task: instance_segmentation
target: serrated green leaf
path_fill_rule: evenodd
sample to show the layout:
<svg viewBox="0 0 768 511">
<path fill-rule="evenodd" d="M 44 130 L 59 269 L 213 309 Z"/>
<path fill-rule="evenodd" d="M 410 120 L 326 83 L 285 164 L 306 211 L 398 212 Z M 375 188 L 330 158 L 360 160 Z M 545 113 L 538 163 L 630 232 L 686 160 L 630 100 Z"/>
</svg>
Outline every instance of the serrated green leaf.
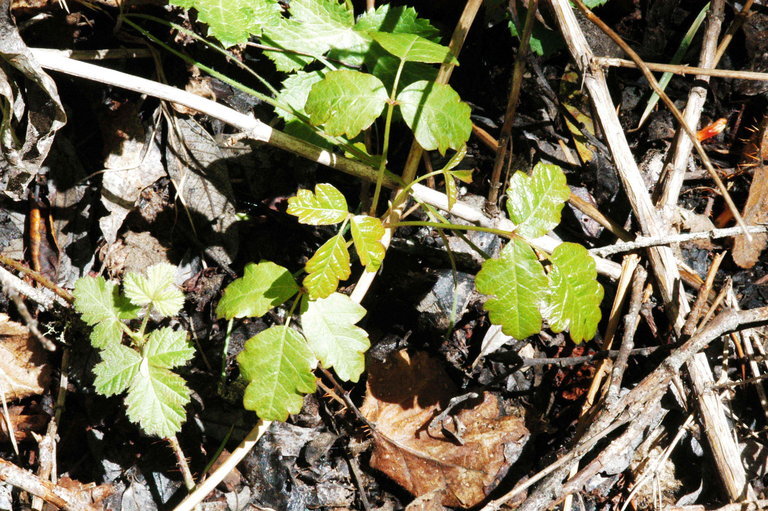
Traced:
<svg viewBox="0 0 768 511">
<path fill-rule="evenodd" d="M 547 278 L 542 267 L 530 246 L 519 238 L 513 238 L 502 250 L 498 258 L 486 260 L 476 278 L 476 288 L 483 294 L 497 296 L 487 300 L 483 308 L 489 311 L 491 322 L 502 326 L 502 331 L 516 339 L 521 340 L 540 331 L 542 320 L 539 307 L 542 302 L 547 286 Z"/>
<path fill-rule="evenodd" d="M 331 49 L 344 50 L 353 55 L 359 54 L 358 48 L 366 43 L 367 37 L 353 29 L 354 15 L 348 3 L 334 0 L 291 0 L 289 10 L 290 18 L 282 19 L 280 23 L 264 28 L 265 38 L 263 42 L 296 52 L 313 56 L 309 57 L 282 52 L 264 52 L 268 57 L 274 61 L 279 70 L 289 72 L 305 66 L 317 56 L 323 55 Z M 351 61 L 348 65 L 360 65 Z"/>
<path fill-rule="evenodd" d="M 164 316 L 172 316 L 178 313 L 184 305 L 184 294 L 174 285 L 176 267 L 166 263 L 160 263 L 149 267 L 146 271 L 146 276 L 131 272 L 126 275 L 124 281 L 124 293 L 133 304 L 141 306 L 151 305 L 157 312 Z"/>
<path fill-rule="evenodd" d="M 320 71 L 304 72 L 306 71 L 299 71 L 286 78 L 282 83 L 282 87 L 275 99 L 279 102 L 292 107 L 297 111 L 306 113 L 304 109 L 309 93 L 313 85 L 323 79 L 324 72 Z M 297 119 L 293 113 L 276 107 L 275 111 L 277 115 L 287 122 L 293 121 Z"/>
<path fill-rule="evenodd" d="M 80 313 L 83 321 L 90 326 L 95 326 L 91 334 L 91 342 L 94 347 L 103 348 L 114 343 L 119 343 L 123 333 L 122 320 L 137 318 L 140 307 L 132 304 L 119 293 L 116 283 L 106 281 L 103 277 L 83 277 L 76 281 L 73 293 L 75 297 L 74 307 Z"/>
<path fill-rule="evenodd" d="M 185 406 L 190 400 L 190 392 L 183 378 L 167 369 L 151 365 L 145 357 L 141 362 L 139 372 L 131 383 L 125 402 L 129 419 L 140 426 L 145 433 L 163 438 L 168 438 L 179 432 L 186 417 Z"/>
<path fill-rule="evenodd" d="M 303 332 L 311 349 L 325 368 L 333 368 L 341 380 L 357 382 L 365 366 L 364 352 L 371 346 L 367 333 L 356 325 L 366 314 L 365 309 L 346 295 L 334 293 L 326 298 L 310 302 L 301 317 Z"/>
<path fill-rule="evenodd" d="M 352 217 L 350 224 L 353 242 L 361 264 L 366 267 L 366 271 L 374 271 L 379 268 L 385 255 L 385 249 L 383 245 L 380 241 L 384 235 L 385 231 L 381 220 L 375 217 L 359 215 Z"/>
<path fill-rule="evenodd" d="M 405 61 L 437 64 L 442 63 L 449 63 L 458 65 L 458 60 L 450 52 L 449 48 L 426 39 L 415 34 L 407 33 L 393 33 L 373 31 L 368 33 L 374 40 L 386 50 L 400 59 Z"/>
<path fill-rule="evenodd" d="M 194 347 L 189 343 L 186 332 L 182 330 L 175 330 L 169 327 L 165 327 L 158 330 L 152 331 L 149 335 L 148 340 L 143 347 L 143 356 L 147 358 L 149 362 L 152 366 L 169 369 L 186 364 L 194 355 Z"/>
<path fill-rule="evenodd" d="M 415 34 L 431 41 L 436 42 L 440 40 L 440 31 L 432 25 L 428 19 L 420 18 L 413 7 L 393 7 L 388 4 L 382 4 L 372 11 L 367 11 L 360 15 L 354 29 L 364 33 L 373 30 L 395 33 Z"/>
<path fill-rule="evenodd" d="M 273 326 L 261 332 L 247 341 L 244 349 L 237 357 L 242 374 L 249 382 L 244 395 L 244 408 L 255 411 L 262 420 L 286 420 L 289 414 L 298 413 L 301 409 L 304 394 L 315 391 L 315 378 L 312 372 L 315 362 L 315 358 L 303 337 L 296 331 L 285 326 Z"/>
<path fill-rule="evenodd" d="M 347 203 L 343 194 L 332 185 L 327 183 L 320 183 L 315 186 L 314 194 L 311 190 L 302 189 L 298 191 L 296 196 L 288 199 L 288 206 L 287 213 L 296 216 L 300 223 L 312 225 L 331 225 L 343 222 L 349 215 Z"/>
<path fill-rule="evenodd" d="M 454 179 L 454 174 L 461 175 L 456 172 L 452 172 L 452 169 L 458 165 L 466 155 L 466 144 L 453 155 L 441 170 L 443 174 L 445 183 L 446 193 L 448 201 L 448 210 L 452 209 L 456 202 L 458 197 L 458 188 Z M 471 179 L 471 170 L 470 172 L 470 181 Z"/>
<path fill-rule="evenodd" d="M 595 261 L 583 246 L 573 243 L 563 243 L 556 248 L 551 255 L 552 269 L 549 276 L 549 289 L 544 314 L 554 332 L 561 332 L 569 328 L 571 339 L 576 343 L 593 338 L 596 333 L 601 316 L 600 305 L 604 292 L 603 287 L 598 283 Z"/>
<path fill-rule="evenodd" d="M 363 130 L 369 127 L 381 114 L 388 98 L 384 85 L 379 79 L 372 75 L 350 70 L 330 71 L 320 82 L 313 85 L 306 102 L 305 109 L 314 125 L 322 125 L 327 133 L 334 136 L 346 134 L 349 138 L 353 138 Z"/>
<path fill-rule="evenodd" d="M 269 261 L 263 261 L 257 264 L 249 263 L 245 268 L 243 278 L 237 279 L 227 286 L 216 310 L 217 317 L 227 319 L 249 317 L 259 317 L 265 314 L 271 309 L 280 305 L 299 291 L 299 287 L 290 272 L 285 268 Z"/>
<path fill-rule="evenodd" d="M 273 26 L 281 21 L 281 8 L 277 0 L 171 0 L 171 4 L 186 8 L 194 8 L 198 14 L 198 20 L 208 25 L 209 29 L 208 33 L 217 39 L 226 47 L 245 43 L 251 35 L 258 35 L 264 26 Z"/>
<path fill-rule="evenodd" d="M 127 389 L 138 372 L 142 359 L 136 351 L 121 344 L 112 344 L 100 352 L 102 360 L 93 367 L 95 376 L 94 385 L 97 392 L 106 396 L 110 396 L 121 393 Z"/>
<path fill-rule="evenodd" d="M 533 239 L 544 235 L 560 223 L 560 216 L 563 206 L 571 194 L 564 174 L 558 165 L 551 164 L 537 163 L 533 169 L 531 176 L 519 171 L 512 176 L 507 193 L 507 209 L 510 219 L 517 225 L 516 232 L 525 238 Z"/>
<path fill-rule="evenodd" d="M 336 290 L 340 280 L 346 280 L 350 275 L 350 258 L 345 239 L 340 232 L 321 246 L 307 263 L 305 269 L 308 274 L 303 281 L 303 285 L 307 290 L 311 299 L 325 298 Z"/>
<path fill-rule="evenodd" d="M 442 155 L 450 148 L 458 150 L 465 144 L 469 137 L 471 131 L 470 108 L 450 86 L 426 81 L 420 81 L 407 86 L 398 94 L 397 99 L 404 120 L 413 131 L 417 142 L 426 150 L 438 150 Z"/>
</svg>

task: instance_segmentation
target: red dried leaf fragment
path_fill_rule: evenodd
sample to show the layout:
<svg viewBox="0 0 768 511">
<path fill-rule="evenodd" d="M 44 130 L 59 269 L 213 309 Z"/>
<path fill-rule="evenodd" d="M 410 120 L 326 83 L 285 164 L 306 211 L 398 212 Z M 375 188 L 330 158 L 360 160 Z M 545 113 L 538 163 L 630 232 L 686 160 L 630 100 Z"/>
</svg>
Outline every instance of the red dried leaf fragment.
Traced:
<svg viewBox="0 0 768 511">
<path fill-rule="evenodd" d="M 703 128 L 697 132 L 697 137 L 699 141 L 704 141 L 717 135 L 721 133 L 726 127 L 728 122 L 726 118 L 721 118 Z"/>
<path fill-rule="evenodd" d="M 373 361 L 369 366 L 369 378 L 365 401 L 361 409 L 366 418 L 374 424 L 374 450 L 370 465 L 383 472 L 416 497 L 443 490 L 441 504 L 445 506 L 468 508 L 480 503 L 496 486 L 519 455 L 529 435 L 522 417 L 500 414 L 498 401 L 493 394 L 487 393 L 454 414 L 454 423 L 461 425 L 461 443 L 443 436 L 430 433 L 430 421 L 442 411 L 457 390 L 438 362 L 424 353 L 416 353 L 411 358 L 405 350 L 393 355 L 384 363 Z"/>
</svg>

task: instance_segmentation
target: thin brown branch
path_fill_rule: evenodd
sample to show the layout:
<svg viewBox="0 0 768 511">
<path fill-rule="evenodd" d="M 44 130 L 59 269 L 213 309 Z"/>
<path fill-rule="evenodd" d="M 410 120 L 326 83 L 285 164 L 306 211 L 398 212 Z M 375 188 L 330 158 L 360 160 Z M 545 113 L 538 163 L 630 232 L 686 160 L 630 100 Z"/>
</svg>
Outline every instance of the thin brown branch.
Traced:
<svg viewBox="0 0 768 511">
<path fill-rule="evenodd" d="M 768 81 L 768 73 L 733 70 L 728 70 L 681 65 L 645 62 L 649 70 L 657 72 L 667 72 L 682 75 L 700 75 L 732 79 L 756 81 Z M 636 69 L 639 67 L 633 61 L 619 58 L 596 56 L 593 62 L 602 67 L 619 67 Z"/>
</svg>

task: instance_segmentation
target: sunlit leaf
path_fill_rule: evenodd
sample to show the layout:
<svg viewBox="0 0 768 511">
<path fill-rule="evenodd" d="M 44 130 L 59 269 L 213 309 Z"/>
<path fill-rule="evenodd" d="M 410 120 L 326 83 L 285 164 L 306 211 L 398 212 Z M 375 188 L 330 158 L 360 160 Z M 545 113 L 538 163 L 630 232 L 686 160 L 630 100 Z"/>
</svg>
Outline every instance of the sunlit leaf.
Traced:
<svg viewBox="0 0 768 511">
<path fill-rule="evenodd" d="M 126 390 L 139 370 L 139 366 L 142 360 L 141 356 L 134 350 L 121 344 L 112 344 L 100 352 L 102 361 L 94 366 L 94 372 L 95 376 L 94 385 L 97 392 L 106 396 L 110 396 L 122 393 Z"/>
<path fill-rule="evenodd" d="M 350 257 L 344 237 L 340 232 L 321 246 L 307 263 L 305 268 L 308 274 L 303 281 L 304 286 L 312 299 L 323 298 L 327 297 L 337 289 L 340 280 L 346 280 L 350 275 Z"/>
<path fill-rule="evenodd" d="M 450 86 L 426 81 L 420 81 L 407 86 L 398 94 L 397 99 L 404 120 L 413 131 L 418 143 L 426 150 L 438 150 L 442 155 L 449 149 L 459 149 L 465 144 L 469 137 L 471 131 L 470 108 Z"/>
<path fill-rule="evenodd" d="M 374 271 L 379 268 L 385 255 L 385 249 L 383 245 L 380 241 L 384 235 L 385 231 L 382 223 L 379 218 L 369 216 L 357 215 L 352 218 L 350 226 L 355 248 L 361 263 L 369 271 Z"/>
<path fill-rule="evenodd" d="M 560 223 L 560 216 L 563 206 L 571 194 L 564 174 L 559 166 L 552 164 L 537 163 L 533 169 L 531 176 L 519 171 L 512 176 L 507 193 L 507 210 L 512 221 L 517 225 L 516 232 L 526 238 L 533 239 L 544 235 Z"/>
<path fill-rule="evenodd" d="M 438 44 L 412 33 L 404 33 L 370 32 L 369 35 L 388 52 L 405 61 L 427 63 L 447 63 L 458 64 L 458 60 L 451 54 L 448 47 Z"/>
<path fill-rule="evenodd" d="M 225 2 L 221 0 L 171 0 L 171 4 L 186 8 L 195 8 L 198 20 L 207 24 L 209 28 L 208 33 L 219 40 L 226 47 L 245 43 L 251 35 L 259 35 L 263 27 L 275 25 L 281 21 L 281 7 L 277 0 L 229 0 Z"/>
<path fill-rule="evenodd" d="M 226 319 L 249 317 L 259 317 L 265 314 L 271 309 L 281 304 L 298 292 L 299 287 L 290 272 L 285 268 L 269 261 L 263 261 L 257 264 L 251 262 L 245 267 L 243 277 L 237 279 L 227 286 L 216 310 L 217 316 Z"/>
<path fill-rule="evenodd" d="M 185 406 L 190 400 L 190 392 L 183 378 L 167 369 L 154 366 L 145 358 L 140 365 L 140 370 L 132 381 L 125 401 L 127 408 L 127 414 L 130 420 L 138 424 L 147 434 L 165 438 L 173 436 L 181 430 L 181 426 L 186 417 Z"/>
<path fill-rule="evenodd" d="M 183 365 L 190 361 L 193 357 L 195 352 L 194 348 L 189 342 L 187 338 L 187 332 L 183 330 L 175 330 L 169 327 L 165 327 L 160 329 L 152 331 L 149 335 L 148 340 L 143 347 L 143 356 L 147 358 L 150 364 L 154 366 L 169 369 Z"/>
<path fill-rule="evenodd" d="M 127 273 L 124 280 L 124 291 L 127 298 L 134 304 L 140 306 L 150 306 L 163 316 L 173 316 L 181 310 L 184 302 L 184 295 L 174 282 L 176 267 L 165 262 L 148 267 L 146 271 L 146 276 L 132 272 Z"/>
<path fill-rule="evenodd" d="M 280 102 L 292 107 L 296 111 L 306 113 L 304 109 L 309 93 L 313 85 L 323 79 L 324 72 L 320 71 L 304 72 L 306 71 L 299 71 L 292 74 L 282 82 L 282 87 L 275 99 Z M 289 122 L 297 119 L 293 112 L 279 108 L 275 108 L 275 113 L 287 122 Z"/>
<path fill-rule="evenodd" d="M 94 347 L 103 348 L 111 344 L 120 342 L 123 334 L 122 320 L 126 320 L 136 318 L 140 310 L 139 306 L 132 304 L 119 293 L 118 287 L 115 283 L 107 281 L 102 277 L 88 277 L 79 278 L 75 284 L 74 294 L 75 298 L 74 307 L 81 315 L 83 321 L 94 328 L 91 334 L 91 342 Z"/>
<path fill-rule="evenodd" d="M 348 206 L 343 194 L 332 185 L 327 183 L 320 183 L 315 186 L 314 194 L 311 190 L 300 189 L 295 197 L 289 197 L 287 213 L 296 216 L 301 223 L 312 225 L 332 225 L 344 221 L 348 215 Z"/>
</svg>

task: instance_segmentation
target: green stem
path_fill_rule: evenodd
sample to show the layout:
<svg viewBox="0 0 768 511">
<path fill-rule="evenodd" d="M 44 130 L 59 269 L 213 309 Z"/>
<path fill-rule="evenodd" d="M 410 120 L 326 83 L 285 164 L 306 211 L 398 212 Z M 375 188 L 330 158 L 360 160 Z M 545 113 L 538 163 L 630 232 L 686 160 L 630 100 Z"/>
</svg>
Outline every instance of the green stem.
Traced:
<svg viewBox="0 0 768 511">
<path fill-rule="evenodd" d="M 422 226 L 440 229 L 463 230 L 487 232 L 510 239 L 516 236 L 510 232 L 488 227 L 471 225 L 463 225 L 439 222 L 421 221 L 402 221 L 391 225 L 392 228 L 410 226 Z"/>
<path fill-rule="evenodd" d="M 381 191 L 384 173 L 386 166 L 393 113 L 396 102 L 397 89 L 402 71 L 405 63 L 405 59 L 401 59 L 400 64 L 397 70 L 387 104 L 387 109 L 381 158 L 378 171 L 378 176 L 370 211 L 370 216 L 376 216 L 376 211 Z"/>
</svg>

